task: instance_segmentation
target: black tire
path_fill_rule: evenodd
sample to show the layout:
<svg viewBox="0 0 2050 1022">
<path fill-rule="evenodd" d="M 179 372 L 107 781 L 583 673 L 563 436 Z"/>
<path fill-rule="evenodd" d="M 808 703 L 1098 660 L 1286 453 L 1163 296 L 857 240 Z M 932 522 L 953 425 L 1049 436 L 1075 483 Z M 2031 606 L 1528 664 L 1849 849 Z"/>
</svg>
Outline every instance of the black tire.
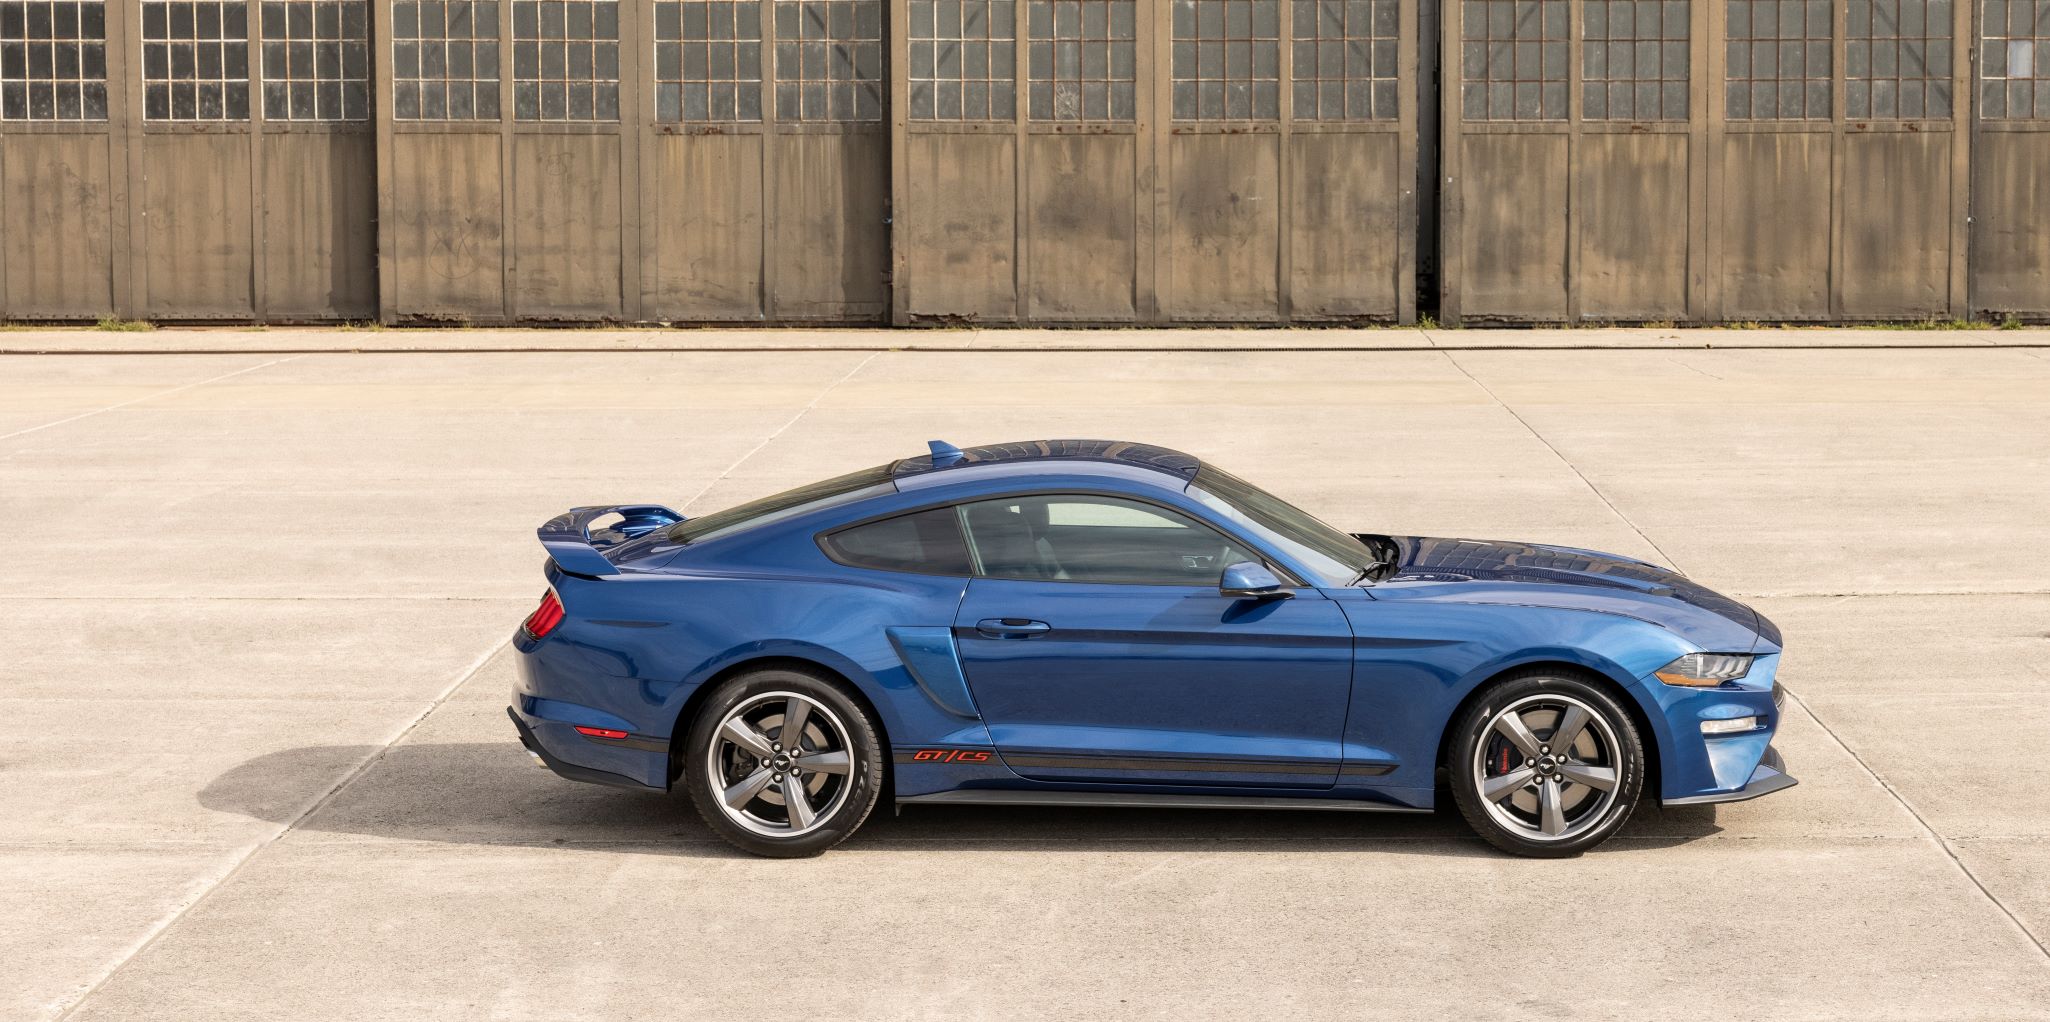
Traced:
<svg viewBox="0 0 2050 1022">
<path fill-rule="evenodd" d="M 847 839 L 865 821 L 879 799 L 884 779 L 884 745 L 874 719 L 839 681 L 817 673 L 789 668 L 766 668 L 740 674 L 721 683 L 700 708 L 687 733 L 682 779 L 697 812 L 712 830 L 743 851 L 766 857 L 791 858 L 815 856 Z M 804 832 L 787 837 L 763 833 L 729 814 L 721 797 L 729 782 L 770 766 L 770 760 L 751 760 L 738 744 L 720 738 L 719 729 L 738 707 L 745 715 L 752 708 L 769 710 L 788 694 L 802 696 L 827 712 L 811 716 L 807 732 L 835 723 L 846 739 L 849 771 L 845 776 L 818 777 L 826 771 L 814 771 L 814 778 L 828 786 L 843 782 L 847 790 Z M 710 760 L 715 739 L 721 740 L 722 777 L 713 777 Z M 780 745 L 781 725 L 757 732 Z M 780 783 L 758 797 L 782 799 Z M 774 806 L 750 801 L 755 812 L 775 813 Z M 735 810 L 758 828 L 763 824 L 751 812 Z"/>
<path fill-rule="evenodd" d="M 1549 858 L 1573 857 L 1604 841 L 1623 827 L 1641 794 L 1646 769 L 1642 741 L 1630 715 L 1606 686 L 1557 670 L 1533 669 L 1495 679 L 1455 723 L 1445 762 L 1455 803 L 1474 832 L 1497 848 L 1518 856 Z M 1576 749 L 1597 749 L 1602 755 L 1587 758 L 1576 750 L 1554 762 L 1549 743 L 1575 705 L 1589 713 L 1589 722 L 1572 741 Z M 1543 721 L 1549 713 L 1553 728 L 1525 724 L 1523 735 L 1538 741 L 1545 753 L 1514 762 L 1525 750 L 1508 731 L 1498 731 L 1493 724 L 1504 713 Z M 1502 799 L 1491 807 L 1481 788 L 1489 779 L 1504 785 Z M 1545 779 L 1565 777 L 1571 772 L 1591 782 L 1555 781 L 1547 794 Z M 1601 791 L 1602 769 L 1609 770 L 1613 788 Z M 1572 816 L 1568 798 L 1579 798 L 1580 816 Z M 1515 781 L 1529 771 L 1536 781 L 1528 787 Z M 1559 825 L 1557 837 L 1544 835 L 1552 819 Z M 1561 810 L 1548 819 L 1546 799 Z"/>
</svg>

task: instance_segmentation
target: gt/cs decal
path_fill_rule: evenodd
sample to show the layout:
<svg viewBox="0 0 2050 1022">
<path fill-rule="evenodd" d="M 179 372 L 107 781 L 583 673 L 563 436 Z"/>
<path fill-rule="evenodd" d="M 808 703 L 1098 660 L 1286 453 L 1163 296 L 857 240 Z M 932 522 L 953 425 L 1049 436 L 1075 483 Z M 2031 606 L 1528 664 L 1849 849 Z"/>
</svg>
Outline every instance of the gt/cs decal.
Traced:
<svg viewBox="0 0 2050 1022">
<path fill-rule="evenodd" d="M 915 762 L 970 763 L 989 762 L 992 754 L 988 751 L 949 749 L 922 749 L 914 752 L 910 758 Z"/>
</svg>

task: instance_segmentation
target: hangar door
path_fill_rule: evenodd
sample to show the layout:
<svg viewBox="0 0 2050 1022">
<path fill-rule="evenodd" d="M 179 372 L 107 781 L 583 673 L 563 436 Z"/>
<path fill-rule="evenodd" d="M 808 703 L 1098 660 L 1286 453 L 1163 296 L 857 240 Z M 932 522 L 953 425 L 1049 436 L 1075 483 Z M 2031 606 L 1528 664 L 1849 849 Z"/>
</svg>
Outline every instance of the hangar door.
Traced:
<svg viewBox="0 0 2050 1022">
<path fill-rule="evenodd" d="M 891 0 L 892 126 L 894 141 L 893 319 L 901 323 L 929 320 L 1048 323 L 1235 322 L 1414 320 L 1416 1 L 1390 0 Z"/>
<path fill-rule="evenodd" d="M 310 320 L 368 318 L 376 309 L 368 0 L 10 0 L 0 10 L 0 319 L 89 319 L 113 314 L 164 320 Z"/>
<path fill-rule="evenodd" d="M 1445 3 L 1443 318 L 1522 321 L 1919 319 L 1964 311 L 1967 135 L 1961 128 L 1970 104 L 1969 4 L 1942 0 L 1465 0 Z"/>
<path fill-rule="evenodd" d="M 380 25 L 380 51 L 392 54 L 391 87 L 381 93 L 383 299 L 387 319 L 709 321 L 879 320 L 887 308 L 888 138 L 884 120 L 882 0 L 394 0 Z"/>
</svg>

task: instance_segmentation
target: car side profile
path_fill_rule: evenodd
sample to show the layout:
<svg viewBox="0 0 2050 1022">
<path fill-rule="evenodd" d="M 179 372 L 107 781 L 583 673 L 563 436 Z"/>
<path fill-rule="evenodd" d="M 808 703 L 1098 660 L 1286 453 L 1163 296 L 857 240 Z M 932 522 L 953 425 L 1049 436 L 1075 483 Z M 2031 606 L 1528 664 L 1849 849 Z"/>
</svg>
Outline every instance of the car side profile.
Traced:
<svg viewBox="0 0 2050 1022">
<path fill-rule="evenodd" d="M 509 712 L 526 749 L 566 778 L 662 792 L 682 786 L 711 828 L 742 849 L 768 856 L 816 855 L 852 835 L 879 802 L 1432 812 L 1444 789 L 1480 837 L 1519 856 L 1570 857 L 1614 835 L 1643 796 L 1672 806 L 1746 800 L 1794 785 L 1772 743 L 1780 715 L 1780 631 L 1755 611 L 1664 568 L 1625 557 L 1551 545 L 1344 533 L 1222 469 L 1173 450 L 1124 441 L 1050 440 L 957 449 L 950 445 L 692 519 L 653 504 L 575 508 L 540 527 L 548 590 L 515 635 L 519 673 Z"/>
</svg>

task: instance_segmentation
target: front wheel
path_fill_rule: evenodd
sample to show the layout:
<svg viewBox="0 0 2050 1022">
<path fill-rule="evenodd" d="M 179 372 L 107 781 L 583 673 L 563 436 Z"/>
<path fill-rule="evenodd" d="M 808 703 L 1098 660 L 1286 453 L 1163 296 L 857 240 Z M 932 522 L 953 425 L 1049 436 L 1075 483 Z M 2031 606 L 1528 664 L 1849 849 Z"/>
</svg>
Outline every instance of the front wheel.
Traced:
<svg viewBox="0 0 2050 1022">
<path fill-rule="evenodd" d="M 1496 682 L 1458 721 L 1447 764 L 1456 805 L 1476 833 L 1499 849 L 1526 857 L 1574 856 L 1606 840 L 1621 828 L 1634 808 L 1643 784 L 1644 758 L 1641 741 L 1629 715 L 1605 688 L 1572 676 L 1540 671 L 1514 675 Z"/>
<path fill-rule="evenodd" d="M 688 733 L 684 771 L 687 790 L 704 821 L 733 845 L 754 854 L 773 857 L 815 856 L 849 837 L 869 815 L 881 792 L 882 744 L 875 725 L 860 704 L 835 682 L 809 673 L 784 669 L 762 669 L 732 678 L 711 694 Z"/>
</svg>

